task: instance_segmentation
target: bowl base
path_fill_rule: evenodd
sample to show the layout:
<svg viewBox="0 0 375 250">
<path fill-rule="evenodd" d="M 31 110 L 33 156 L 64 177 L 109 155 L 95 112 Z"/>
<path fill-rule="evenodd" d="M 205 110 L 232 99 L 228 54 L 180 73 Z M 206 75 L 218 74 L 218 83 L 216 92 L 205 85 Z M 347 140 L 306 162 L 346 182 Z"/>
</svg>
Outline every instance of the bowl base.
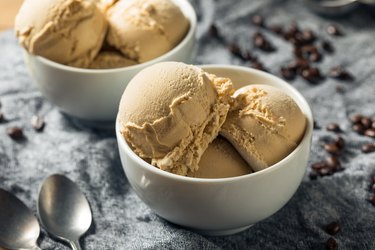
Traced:
<svg viewBox="0 0 375 250">
<path fill-rule="evenodd" d="M 65 112 L 60 110 L 60 111 L 66 119 L 76 127 L 80 128 L 81 129 L 97 129 L 107 131 L 114 131 L 115 127 L 115 121 L 110 121 L 92 120 L 88 120 L 76 117 L 66 113 Z"/>
<path fill-rule="evenodd" d="M 246 226 L 232 229 L 226 230 L 195 230 L 194 228 L 194 231 L 200 234 L 210 236 L 223 236 L 235 234 L 243 231 L 253 226 L 253 224 Z"/>
</svg>

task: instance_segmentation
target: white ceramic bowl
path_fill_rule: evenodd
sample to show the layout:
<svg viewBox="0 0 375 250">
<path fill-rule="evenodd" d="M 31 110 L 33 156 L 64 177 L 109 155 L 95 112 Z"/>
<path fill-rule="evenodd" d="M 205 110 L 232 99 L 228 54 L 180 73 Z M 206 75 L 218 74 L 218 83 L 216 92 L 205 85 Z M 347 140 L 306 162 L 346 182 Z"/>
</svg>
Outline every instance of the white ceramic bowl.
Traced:
<svg viewBox="0 0 375 250">
<path fill-rule="evenodd" d="M 62 111 L 67 114 L 76 118 L 93 122 L 114 122 L 117 114 L 119 101 L 123 92 L 131 78 L 141 70 L 153 64 L 163 61 L 179 61 L 189 63 L 191 62 L 194 47 L 196 39 L 197 20 L 195 11 L 188 0 L 175 0 L 175 3 L 180 7 L 184 14 L 190 21 L 190 28 L 184 39 L 174 48 L 165 54 L 159 57 L 141 64 L 127 67 L 112 69 L 98 69 L 100 70 L 75 68 L 57 63 L 42 57 L 32 55 L 25 51 L 25 61 L 31 75 L 43 94 Z"/>
<path fill-rule="evenodd" d="M 307 118 L 307 127 L 302 140 L 296 149 L 284 159 L 267 169 L 254 173 L 242 176 L 227 178 L 209 179 L 195 178 L 180 176 L 163 171 L 145 162 L 132 151 L 119 131 L 119 122 L 116 123 L 116 133 L 120 155 L 123 167 L 129 182 L 141 199 L 158 215 L 173 223 L 210 235 L 221 235 L 232 234 L 243 230 L 275 213 L 286 204 L 296 191 L 304 175 L 309 155 L 313 126 L 313 119 L 311 109 L 302 95 L 294 88 L 284 81 L 270 74 L 258 70 L 237 66 L 209 65 L 200 67 L 206 71 L 220 76 L 229 77 L 237 88 L 250 84 L 267 84 L 280 88 L 291 96 L 299 106 Z"/>
</svg>

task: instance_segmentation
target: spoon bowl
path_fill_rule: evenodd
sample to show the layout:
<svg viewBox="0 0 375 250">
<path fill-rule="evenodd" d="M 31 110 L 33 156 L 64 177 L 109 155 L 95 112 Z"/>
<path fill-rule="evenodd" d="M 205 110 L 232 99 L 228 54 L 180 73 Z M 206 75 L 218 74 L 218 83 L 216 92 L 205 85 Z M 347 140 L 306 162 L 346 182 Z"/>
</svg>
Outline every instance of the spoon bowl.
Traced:
<svg viewBox="0 0 375 250">
<path fill-rule="evenodd" d="M 66 241 L 71 245 L 72 249 L 80 249 L 79 243 L 79 239 L 90 227 L 92 220 L 92 216 L 89 203 L 76 184 L 68 178 L 62 175 L 56 174 L 48 177 L 41 186 L 38 202 L 38 211 L 42 224 L 48 232 L 58 238 Z"/>
<path fill-rule="evenodd" d="M 0 247 L 11 249 L 40 249 L 36 246 L 36 242 L 38 238 L 40 233 L 40 229 L 39 224 L 36 218 L 26 205 L 20 200 L 15 196 L 7 191 L 0 189 Z"/>
</svg>

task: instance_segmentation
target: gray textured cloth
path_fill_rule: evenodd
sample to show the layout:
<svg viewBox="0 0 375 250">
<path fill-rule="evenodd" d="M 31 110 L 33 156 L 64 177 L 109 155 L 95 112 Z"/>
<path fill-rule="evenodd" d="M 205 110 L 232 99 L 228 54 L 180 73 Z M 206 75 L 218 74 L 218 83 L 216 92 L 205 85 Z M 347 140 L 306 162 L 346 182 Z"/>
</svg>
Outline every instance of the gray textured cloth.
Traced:
<svg viewBox="0 0 375 250">
<path fill-rule="evenodd" d="M 227 41 L 237 40 L 242 49 L 252 49 L 251 35 L 257 30 L 249 22 L 250 14 L 259 13 L 269 17 L 268 22 L 286 24 L 295 19 L 303 27 L 308 27 L 335 42 L 336 52 L 330 56 L 326 56 L 320 65 L 323 71 L 338 64 L 343 65 L 357 77 L 354 82 L 344 82 L 328 79 L 317 85 L 311 85 L 299 78 L 291 83 L 308 99 L 317 121 L 323 128 L 328 122 L 339 122 L 344 132 L 342 136 L 348 141 L 341 159 L 344 171 L 312 181 L 306 176 L 297 192 L 287 205 L 274 215 L 239 234 L 223 237 L 206 237 L 169 223 L 155 215 L 136 195 L 130 187 L 120 164 L 114 133 L 97 131 L 77 126 L 59 112 L 54 106 L 44 99 L 31 80 L 25 68 L 21 52 L 13 33 L 9 31 L 0 34 L 0 98 L 7 121 L 0 124 L 0 187 L 11 191 L 21 199 L 35 212 L 38 188 L 44 178 L 56 172 L 65 174 L 77 182 L 86 195 L 91 205 L 94 221 L 89 233 L 80 240 L 84 249 L 315 249 L 322 249 L 329 236 L 323 229 L 324 225 L 334 220 L 339 220 L 343 228 L 335 237 L 341 249 L 375 249 L 375 207 L 365 200 L 369 192 L 370 176 L 375 174 L 375 153 L 365 155 L 360 152 L 360 144 L 375 141 L 371 138 L 360 136 L 351 131 L 351 125 L 347 117 L 358 112 L 375 118 L 375 58 L 375 19 L 367 9 L 361 9 L 341 20 L 335 20 L 344 28 L 345 36 L 338 38 L 329 37 L 323 30 L 331 21 L 310 13 L 300 1 L 198 1 L 193 2 L 199 16 L 198 49 L 195 63 L 200 64 L 218 63 L 239 65 L 244 63 L 230 55 L 222 44 L 205 35 L 209 26 L 214 20 Z M 266 54 L 257 52 L 267 68 L 277 75 L 281 65 L 292 59 L 292 46 L 268 32 L 264 33 L 271 38 L 278 50 L 274 53 Z M 336 138 L 334 134 L 323 129 L 314 131 L 310 163 L 324 158 L 326 154 L 322 148 L 322 143 Z M 41 249 L 69 249 L 66 245 L 54 240 L 42 229 L 39 241 Z M 6 135 L 6 128 L 15 125 L 22 127 L 27 138 L 24 142 L 15 142 Z M 30 119 L 33 114 L 44 115 L 47 123 L 44 132 L 38 133 L 31 128 Z M 336 85 L 345 89 L 345 94 L 336 93 Z"/>
</svg>

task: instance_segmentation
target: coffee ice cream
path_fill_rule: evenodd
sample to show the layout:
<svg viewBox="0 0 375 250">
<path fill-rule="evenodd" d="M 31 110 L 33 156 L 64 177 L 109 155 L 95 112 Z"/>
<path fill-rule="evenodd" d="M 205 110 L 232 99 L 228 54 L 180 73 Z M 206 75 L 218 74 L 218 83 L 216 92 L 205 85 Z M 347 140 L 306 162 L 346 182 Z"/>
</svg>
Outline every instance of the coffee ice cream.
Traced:
<svg viewBox="0 0 375 250">
<path fill-rule="evenodd" d="M 230 97 L 234 92 L 231 81 L 227 79 L 208 74 L 198 67 L 174 62 L 165 62 L 153 65 L 141 71 L 132 79 L 124 92 L 120 104 L 118 118 L 121 128 L 121 133 L 129 144 L 138 155 L 160 169 L 181 175 L 186 175 L 190 172 L 194 172 L 199 168 L 198 164 L 209 143 L 218 135 L 219 130 L 225 119 L 230 107 Z"/>
<path fill-rule="evenodd" d="M 280 161 L 296 148 L 304 133 L 306 124 L 306 119 L 299 107 L 293 99 L 285 93 L 277 88 L 266 85 L 250 85 L 236 91 L 234 95 L 235 103 L 228 115 L 226 120 L 221 129 L 220 134 L 228 140 L 236 149 L 251 167 L 255 172 L 266 168 Z"/>
<path fill-rule="evenodd" d="M 30 53 L 44 57 L 59 63 L 79 67 L 86 67 L 90 64 L 101 48 L 107 28 L 107 22 L 104 15 L 93 0 L 25 0 L 16 17 L 15 24 L 16 34 L 22 46 Z"/>
</svg>

